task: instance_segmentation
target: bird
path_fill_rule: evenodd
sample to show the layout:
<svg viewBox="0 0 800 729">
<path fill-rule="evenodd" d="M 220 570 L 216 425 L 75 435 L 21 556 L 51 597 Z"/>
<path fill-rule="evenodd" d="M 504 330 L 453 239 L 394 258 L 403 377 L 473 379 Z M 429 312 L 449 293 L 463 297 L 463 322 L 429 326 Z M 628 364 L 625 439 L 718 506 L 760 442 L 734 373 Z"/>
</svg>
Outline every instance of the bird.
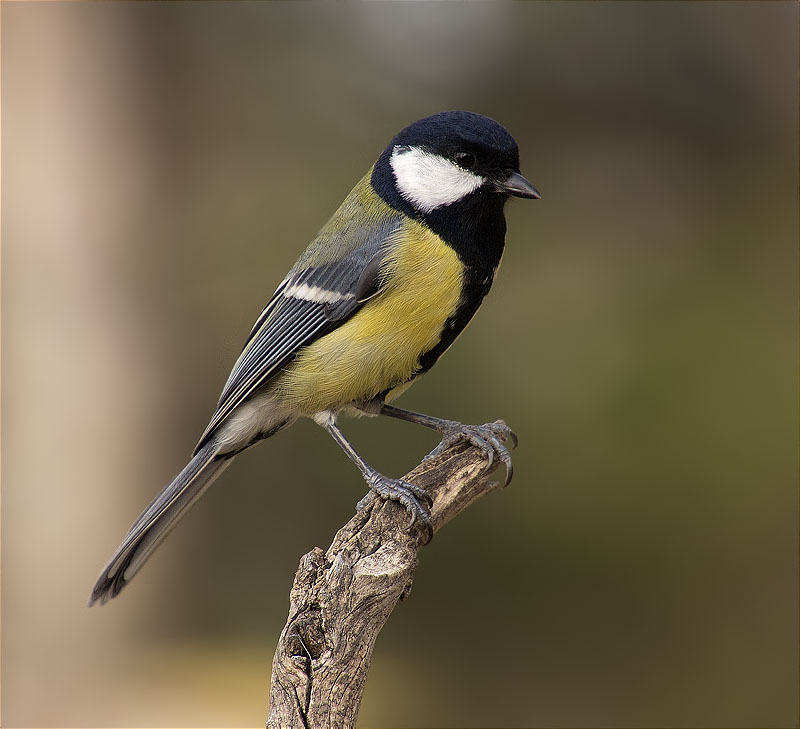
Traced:
<svg viewBox="0 0 800 729">
<path fill-rule="evenodd" d="M 372 493 L 381 499 L 396 501 L 409 512 L 409 529 L 416 523 L 431 539 L 430 496 L 420 486 L 380 474 L 362 458 L 338 426 L 339 415 L 383 415 L 419 424 L 443 435 L 437 451 L 464 439 L 481 448 L 490 462 L 496 457 L 506 465 L 506 483 L 513 472 L 510 456 L 502 441 L 509 432 L 504 424 L 468 425 L 398 408 L 390 403 L 432 367 L 468 324 L 490 289 L 504 249 L 506 228 L 504 207 L 509 197 L 540 199 L 539 191 L 520 173 L 518 144 L 498 121 L 471 111 L 446 111 L 415 121 L 396 134 L 283 279 L 256 321 L 223 388 L 218 404 L 187 465 L 141 514 L 102 571 L 90 595 L 89 604 L 104 603 L 120 593 L 180 519 L 231 462 L 234 456 L 283 430 L 304 416 L 322 426 L 358 468 Z M 366 506 L 368 494 L 357 506 Z"/>
</svg>

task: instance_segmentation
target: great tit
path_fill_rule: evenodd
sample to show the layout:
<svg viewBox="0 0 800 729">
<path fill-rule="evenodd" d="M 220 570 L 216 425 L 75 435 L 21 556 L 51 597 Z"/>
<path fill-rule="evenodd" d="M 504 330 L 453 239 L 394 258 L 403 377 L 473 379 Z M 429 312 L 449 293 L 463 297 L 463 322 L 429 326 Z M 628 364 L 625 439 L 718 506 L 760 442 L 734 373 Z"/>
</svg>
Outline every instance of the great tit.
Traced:
<svg viewBox="0 0 800 729">
<path fill-rule="evenodd" d="M 538 191 L 520 174 L 518 147 L 510 133 L 496 121 L 469 111 L 443 112 L 415 122 L 395 136 L 281 282 L 254 325 L 224 387 L 216 409 L 188 464 L 137 519 L 96 582 L 88 603 L 105 602 L 120 593 L 179 520 L 238 453 L 288 427 L 303 415 L 325 428 L 361 472 L 368 485 L 380 498 L 395 500 L 432 536 L 428 493 L 414 484 L 383 476 L 365 462 L 337 426 L 339 413 L 386 415 L 434 429 L 443 435 L 442 447 L 464 438 L 505 463 L 509 480 L 512 461 L 500 438 L 502 425 L 472 426 L 403 410 L 388 404 L 436 362 L 469 322 L 489 290 L 503 251 L 506 226 L 503 210 L 508 197 L 540 198 Z"/>
</svg>

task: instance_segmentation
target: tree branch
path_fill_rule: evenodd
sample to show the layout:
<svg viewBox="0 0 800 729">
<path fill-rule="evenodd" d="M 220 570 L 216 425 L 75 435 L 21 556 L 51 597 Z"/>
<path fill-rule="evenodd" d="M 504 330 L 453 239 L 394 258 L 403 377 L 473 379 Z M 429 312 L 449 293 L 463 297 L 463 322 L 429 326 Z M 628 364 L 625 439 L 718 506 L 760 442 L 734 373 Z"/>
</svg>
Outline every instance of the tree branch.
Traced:
<svg viewBox="0 0 800 729">
<path fill-rule="evenodd" d="M 361 510 L 337 532 L 327 552 L 316 547 L 301 559 L 290 595 L 289 617 L 279 639 L 273 662 L 267 729 L 341 727 L 355 727 L 376 637 L 400 599 L 408 597 L 425 535 L 423 527 L 408 528 L 408 512 L 396 502 L 384 501 L 372 496 Z M 484 494 L 500 486 L 487 478 L 494 468 L 479 449 L 462 441 L 422 463 L 402 478 L 425 488 L 434 500 L 430 515 L 435 532 Z"/>
</svg>

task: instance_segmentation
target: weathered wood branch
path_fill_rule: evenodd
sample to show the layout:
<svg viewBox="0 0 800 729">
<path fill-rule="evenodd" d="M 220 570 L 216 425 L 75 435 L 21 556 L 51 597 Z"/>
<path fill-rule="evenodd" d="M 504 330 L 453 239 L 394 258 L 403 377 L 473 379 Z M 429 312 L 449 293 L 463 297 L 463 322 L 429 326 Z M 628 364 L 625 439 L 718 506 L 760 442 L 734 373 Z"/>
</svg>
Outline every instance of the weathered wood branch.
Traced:
<svg viewBox="0 0 800 729">
<path fill-rule="evenodd" d="M 315 547 L 301 559 L 290 595 L 289 615 L 276 649 L 272 670 L 268 729 L 346 728 L 355 726 L 377 636 L 399 600 L 408 597 L 425 533 L 421 526 L 408 530 L 408 512 L 395 502 L 385 502 L 372 496 L 361 510 L 337 532 L 327 552 Z M 500 486 L 487 478 L 498 462 L 490 465 L 479 448 L 460 442 L 417 466 L 403 478 L 425 488 L 434 500 L 430 514 L 435 532 L 484 494 Z"/>
</svg>

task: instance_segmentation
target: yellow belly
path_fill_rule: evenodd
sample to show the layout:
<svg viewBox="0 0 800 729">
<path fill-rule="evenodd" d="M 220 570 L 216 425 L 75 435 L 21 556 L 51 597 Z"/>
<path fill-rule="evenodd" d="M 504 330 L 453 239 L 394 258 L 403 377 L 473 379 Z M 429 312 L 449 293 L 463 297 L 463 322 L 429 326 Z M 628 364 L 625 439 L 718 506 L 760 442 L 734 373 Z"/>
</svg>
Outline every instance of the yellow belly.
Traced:
<svg viewBox="0 0 800 729">
<path fill-rule="evenodd" d="M 419 366 L 420 357 L 438 343 L 445 322 L 458 306 L 462 288 L 463 267 L 455 252 L 430 230 L 418 223 L 409 223 L 399 235 L 383 266 L 387 287 L 340 327 L 305 348 L 283 373 L 270 382 L 269 389 L 283 407 L 300 414 L 309 415 L 323 410 L 340 408 L 350 403 L 367 401 L 384 391 L 409 381 Z"/>
</svg>

